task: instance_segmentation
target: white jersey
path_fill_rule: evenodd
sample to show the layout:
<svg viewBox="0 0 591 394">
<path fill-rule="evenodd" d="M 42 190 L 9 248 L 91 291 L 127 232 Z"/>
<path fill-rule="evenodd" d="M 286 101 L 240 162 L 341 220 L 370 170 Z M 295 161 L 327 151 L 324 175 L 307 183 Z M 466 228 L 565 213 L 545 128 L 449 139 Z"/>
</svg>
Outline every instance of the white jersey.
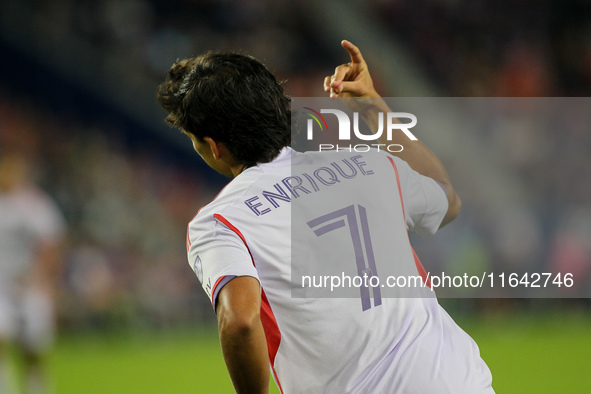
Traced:
<svg viewBox="0 0 591 394">
<path fill-rule="evenodd" d="M 55 203 L 43 192 L 31 185 L 7 192 L 0 192 L 0 340 L 18 340 L 30 351 L 41 352 L 51 345 L 54 336 L 55 326 L 53 302 L 44 292 L 29 288 L 26 283 L 37 258 L 36 253 L 42 245 L 56 243 L 62 238 L 65 228 L 64 220 Z"/>
<path fill-rule="evenodd" d="M 33 186 L 28 186 L 6 193 L 0 191 L 0 291 L 9 286 L 13 287 L 23 281 L 36 257 L 35 254 L 40 244 L 56 242 L 62 237 L 65 227 L 63 217 L 54 202 L 43 192 Z"/>
<path fill-rule="evenodd" d="M 410 245 L 407 229 L 423 235 L 435 233 L 448 208 L 446 194 L 438 183 L 413 171 L 404 160 L 379 152 L 317 152 L 299 153 L 286 147 L 274 161 L 246 169 L 223 189 L 213 202 L 201 209 L 189 224 L 187 244 L 189 262 L 215 307 L 219 290 L 235 276 L 251 276 L 259 280 L 262 290 L 261 318 L 267 339 L 271 369 L 282 393 L 492 393 L 490 372 L 473 340 L 458 327 L 432 296 L 400 293 L 386 294 L 386 289 L 353 288 L 354 296 L 334 298 L 327 295 L 327 289 L 297 288 L 302 275 L 321 267 L 340 267 L 346 276 L 419 275 L 426 279 L 424 269 Z M 342 262 L 342 266 L 330 262 Z"/>
</svg>

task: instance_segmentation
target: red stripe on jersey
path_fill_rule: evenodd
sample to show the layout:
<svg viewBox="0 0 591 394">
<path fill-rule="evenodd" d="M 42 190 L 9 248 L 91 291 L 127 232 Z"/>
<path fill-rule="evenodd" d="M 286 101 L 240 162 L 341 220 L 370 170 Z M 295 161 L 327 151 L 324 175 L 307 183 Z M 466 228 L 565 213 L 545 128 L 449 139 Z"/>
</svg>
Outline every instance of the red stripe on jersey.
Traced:
<svg viewBox="0 0 591 394">
<path fill-rule="evenodd" d="M 411 244 L 411 248 L 413 255 L 416 267 L 418 272 L 426 286 L 431 288 L 431 284 L 426 272 L 419 258 L 414 250 Z M 395 172 L 397 184 L 398 189 L 404 218 L 406 224 L 404 208 L 404 203 L 402 195 L 401 186 L 399 175 L 396 165 L 392 157 L 388 157 L 392 165 Z"/>
<path fill-rule="evenodd" d="M 283 394 L 284 393 L 282 389 L 281 385 L 277 376 L 277 374 L 273 365 L 271 365 L 272 370 L 274 375 L 275 381 L 277 384 L 281 394 Z"/>
<path fill-rule="evenodd" d="M 214 312 L 215 310 L 215 298 L 216 297 L 212 296 L 216 294 L 216 289 L 219 284 L 226 276 L 223 276 L 219 278 L 218 279 L 215 283 L 211 291 L 212 297 L 212 304 L 214 308 Z"/>
<path fill-rule="evenodd" d="M 262 289 L 261 298 L 261 321 L 264 329 L 267 342 L 270 362 L 278 385 L 281 391 L 281 386 L 274 369 L 274 362 L 281 339 L 281 333 L 279 329 L 271 307 L 264 291 Z M 249 252 L 253 265 L 256 267 L 252 254 L 244 237 L 240 231 L 225 218 L 221 215 L 216 213 L 213 218 L 215 218 L 224 224 L 240 237 Z"/>
<path fill-rule="evenodd" d="M 186 241 L 187 253 L 189 253 L 189 251 L 191 244 L 189 233 L 189 230 L 191 222 L 196 218 L 200 211 L 203 207 L 202 206 L 187 225 L 186 237 Z"/>
<path fill-rule="evenodd" d="M 189 236 L 189 224 L 187 225 L 186 238 L 186 246 L 187 252 L 188 254 L 191 244 Z"/>
</svg>

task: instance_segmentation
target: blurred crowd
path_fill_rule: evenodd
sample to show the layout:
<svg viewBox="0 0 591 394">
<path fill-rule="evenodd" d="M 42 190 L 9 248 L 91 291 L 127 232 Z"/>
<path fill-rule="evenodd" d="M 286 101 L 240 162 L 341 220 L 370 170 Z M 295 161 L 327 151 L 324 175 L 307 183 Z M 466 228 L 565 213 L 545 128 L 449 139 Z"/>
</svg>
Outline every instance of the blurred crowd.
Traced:
<svg viewBox="0 0 591 394">
<path fill-rule="evenodd" d="M 502 0 L 493 1 L 481 0 L 371 0 L 371 10 L 374 18 L 395 35 L 401 38 L 408 49 L 420 59 L 420 65 L 445 89 L 445 96 L 488 97 L 589 96 L 591 92 L 591 3 L 579 0 L 548 0 L 526 1 Z"/>
<path fill-rule="evenodd" d="M 192 322 L 201 318 L 203 298 L 195 295 L 200 290 L 186 262 L 185 247 L 185 226 L 199 207 L 210 201 L 217 191 L 208 185 L 194 168 L 181 164 L 167 151 L 148 146 L 127 146 L 120 131 L 59 116 L 29 101 L 2 95 L 0 99 L 0 143 L 5 148 L 25 152 L 34 169 L 34 181 L 54 198 L 63 212 L 68 226 L 59 297 L 62 323 L 94 327 L 129 323 L 163 325 L 173 323 Z"/>
<path fill-rule="evenodd" d="M 64 115 L 35 100 L 12 91 L 0 94 L 0 144 L 15 144 L 27 151 L 37 170 L 36 181 L 54 197 L 66 217 L 68 232 L 60 307 L 62 324 L 98 327 L 120 323 L 163 325 L 212 320 L 211 308 L 187 264 L 184 245 L 186 225 L 198 208 L 208 202 L 218 190 L 197 168 L 175 159 L 170 146 L 136 144 L 124 129 Z M 463 188 L 464 212 L 456 224 L 433 240 L 418 240 L 417 253 L 435 266 L 460 272 L 497 267 L 518 271 L 567 269 L 577 273 L 580 288 L 591 288 L 591 136 L 584 108 L 572 108 L 562 123 L 547 127 L 518 119 L 510 123 L 491 123 L 477 138 L 489 151 L 502 152 L 500 159 L 518 181 L 524 194 L 519 205 L 503 211 L 487 211 L 473 197 L 461 171 L 451 167 L 452 178 Z M 495 1 L 373 0 L 367 4 L 376 21 L 397 36 L 447 96 L 583 96 L 591 94 L 591 11 L 580 1 Z M 281 79 L 287 79 L 286 89 L 291 96 L 321 96 L 321 79 L 343 60 L 337 48 L 322 42 L 322 27 L 308 21 L 306 2 L 260 0 L 256 1 L 170 0 L 54 0 L 50 1 L 26 0 L 32 19 L 46 21 L 55 34 L 79 38 L 101 52 L 118 54 L 127 67 L 153 81 L 153 90 L 174 60 L 209 49 L 240 49 L 263 60 Z M 467 155 L 458 161 L 478 159 Z"/>
<path fill-rule="evenodd" d="M 47 82 L 35 71 L 35 81 L 44 92 L 28 94 L 0 82 L 0 144 L 15 145 L 27 154 L 37 170 L 35 181 L 55 199 L 64 213 L 68 227 L 68 242 L 65 250 L 59 309 L 62 327 L 109 327 L 120 324 L 160 326 L 215 321 L 208 301 L 186 261 L 185 246 L 186 226 L 199 207 L 210 201 L 220 188 L 220 182 L 210 182 L 197 166 L 175 159 L 175 147 L 163 143 L 141 144 L 143 133 L 129 130 L 108 119 L 97 120 L 97 115 L 88 110 L 89 104 L 81 100 L 82 115 L 62 109 L 52 97 L 55 82 Z M 289 92 L 294 95 L 308 95 L 320 92 L 322 80 L 318 72 L 325 73 L 328 64 L 312 27 L 305 24 L 306 10 L 295 1 L 182 1 L 114 0 L 102 1 L 56 0 L 48 1 L 26 0 L 18 3 L 3 3 L 0 8 L 5 15 L 27 15 L 17 29 L 28 25 L 34 41 L 46 36 L 63 42 L 61 50 L 75 51 L 67 46 L 73 38 L 101 55 L 93 69 L 97 78 L 107 72 L 125 72 L 128 80 L 143 81 L 146 95 L 153 97 L 156 85 L 161 82 L 173 61 L 209 50 L 237 50 L 257 56 L 282 79 L 288 78 Z M 316 61 L 308 62 L 313 53 Z"/>
<path fill-rule="evenodd" d="M 449 252 L 431 257 L 443 267 L 460 272 L 495 268 L 507 272 L 573 272 L 578 279 L 577 294 L 588 297 L 591 278 L 591 160 L 591 132 L 588 112 L 589 100 L 536 101 L 506 102 L 514 110 L 491 110 L 474 134 L 485 151 L 497 152 L 499 162 L 518 183 L 520 199 L 497 209 L 484 207 L 475 202 L 459 168 L 452 172 L 461 188 L 466 203 L 460 222 L 466 224 L 464 230 L 458 225 L 457 234 L 442 233 L 440 249 Z M 463 1 L 405 0 L 389 1 L 373 0 L 370 7 L 373 17 L 403 42 L 404 46 L 418 59 L 421 66 L 446 96 L 474 97 L 591 97 L 591 3 L 576 0 L 566 1 Z M 468 152 L 457 152 L 462 161 L 474 160 Z M 564 288 L 553 294 L 569 294 Z M 424 253 L 430 254 L 426 241 Z"/>
<path fill-rule="evenodd" d="M 133 68 L 132 79 L 140 75 L 158 83 L 176 59 L 193 56 L 208 50 L 238 50 L 263 60 L 268 67 L 282 78 L 290 76 L 293 95 L 309 95 L 313 92 L 320 93 L 321 83 L 311 90 L 308 75 L 314 75 L 319 69 L 324 73 L 334 67 L 332 55 L 336 49 L 327 50 L 318 38 L 323 28 L 309 23 L 309 10 L 305 2 L 261 0 L 254 1 L 218 0 L 109 0 L 102 1 L 82 0 L 59 0 L 45 1 L 27 0 L 31 5 L 29 9 L 33 20 L 45 24 L 53 36 L 76 37 L 100 51 L 108 55 L 111 63 L 103 66 L 110 68 L 119 66 L 127 71 Z"/>
</svg>

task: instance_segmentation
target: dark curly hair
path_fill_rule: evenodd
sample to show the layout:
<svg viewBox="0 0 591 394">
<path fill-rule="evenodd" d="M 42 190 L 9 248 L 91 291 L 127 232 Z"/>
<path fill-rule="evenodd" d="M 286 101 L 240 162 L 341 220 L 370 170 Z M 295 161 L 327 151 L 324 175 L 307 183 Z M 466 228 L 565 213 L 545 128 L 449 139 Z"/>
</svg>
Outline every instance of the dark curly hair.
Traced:
<svg viewBox="0 0 591 394">
<path fill-rule="evenodd" d="M 225 144 L 238 163 L 249 166 L 272 161 L 279 153 L 281 149 L 291 144 L 291 122 L 290 99 L 286 96 L 282 87 L 275 77 L 261 62 L 250 56 L 234 53 L 209 52 L 201 56 L 178 61 L 170 68 L 167 80 L 158 87 L 157 94 L 158 103 L 170 114 L 166 117 L 166 122 L 196 136 L 201 142 L 205 136 Z"/>
</svg>

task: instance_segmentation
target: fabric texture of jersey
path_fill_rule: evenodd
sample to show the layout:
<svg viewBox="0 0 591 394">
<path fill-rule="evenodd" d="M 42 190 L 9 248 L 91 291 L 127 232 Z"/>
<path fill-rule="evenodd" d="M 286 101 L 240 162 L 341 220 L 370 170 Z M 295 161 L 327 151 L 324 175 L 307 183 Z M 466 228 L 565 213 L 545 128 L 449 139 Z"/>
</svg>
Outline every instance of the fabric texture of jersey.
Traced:
<svg viewBox="0 0 591 394">
<path fill-rule="evenodd" d="M 267 338 L 270 362 L 278 386 L 285 393 L 492 393 L 490 371 L 480 356 L 477 345 L 444 311 L 427 287 L 410 293 L 403 289 L 345 289 L 347 296 L 332 296 L 326 288 L 302 288 L 300 281 L 305 274 L 312 276 L 325 271 L 336 275 L 355 276 L 420 275 L 423 268 L 409 242 L 407 230 L 423 235 L 435 234 L 446 212 L 448 204 L 445 192 L 438 183 L 415 172 L 403 160 L 381 152 L 314 152 L 300 153 L 286 147 L 273 162 L 246 169 L 223 189 L 213 202 L 201 209 L 188 226 L 188 254 L 189 262 L 215 307 L 217 294 L 228 281 L 237 276 L 252 276 L 260 281 L 262 292 L 261 317 Z"/>
</svg>

